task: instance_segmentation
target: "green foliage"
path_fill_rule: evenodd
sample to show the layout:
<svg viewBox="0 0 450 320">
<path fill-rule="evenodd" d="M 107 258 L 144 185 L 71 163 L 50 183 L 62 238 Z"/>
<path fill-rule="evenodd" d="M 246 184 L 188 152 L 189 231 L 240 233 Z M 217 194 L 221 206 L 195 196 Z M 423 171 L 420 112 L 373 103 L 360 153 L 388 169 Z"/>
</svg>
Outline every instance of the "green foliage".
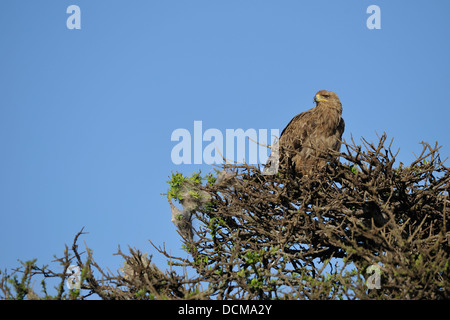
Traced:
<svg viewBox="0 0 450 320">
<path fill-rule="evenodd" d="M 214 176 L 214 174 L 210 172 L 211 173 L 209 173 L 205 176 L 206 182 L 207 180 L 207 185 L 211 185 L 210 186 L 215 184 L 217 180 L 216 176 Z M 217 170 L 216 171 L 217 173 Z"/>
<path fill-rule="evenodd" d="M 24 268 L 24 270 L 20 279 L 15 274 L 6 281 L 13 287 L 6 289 L 10 296 L 14 291 L 15 293 L 14 300 L 24 300 L 26 297 L 32 290 L 30 287 L 31 275 L 35 265 L 36 259 L 24 262 L 20 261 L 20 262 Z M 13 298 L 12 296 L 9 298 Z"/>
<path fill-rule="evenodd" d="M 187 179 L 182 173 L 176 172 L 177 173 L 172 173 L 172 175 L 171 179 L 166 182 L 169 183 L 170 188 L 168 193 L 168 197 L 169 201 L 171 199 L 181 200 L 182 198 L 180 199 L 180 189 L 183 184 Z"/>
<path fill-rule="evenodd" d="M 204 195 L 196 188 L 201 185 L 202 185 L 203 181 L 206 181 L 207 185 L 211 185 L 215 183 L 216 179 L 212 174 L 213 173 L 209 173 L 203 178 L 201 175 L 201 171 L 197 172 L 193 172 L 189 178 L 182 173 L 178 172 L 174 173 L 172 172 L 171 178 L 167 182 L 169 185 L 169 189 L 167 194 L 168 200 L 173 199 L 178 200 L 180 203 L 188 197 L 194 200 L 201 201 Z"/>
</svg>

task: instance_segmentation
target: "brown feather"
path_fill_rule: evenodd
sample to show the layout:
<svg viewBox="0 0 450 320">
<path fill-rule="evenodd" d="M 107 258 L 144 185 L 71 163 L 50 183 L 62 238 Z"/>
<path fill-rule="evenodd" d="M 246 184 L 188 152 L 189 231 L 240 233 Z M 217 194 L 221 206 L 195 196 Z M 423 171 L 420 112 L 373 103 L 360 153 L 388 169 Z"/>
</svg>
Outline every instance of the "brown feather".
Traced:
<svg viewBox="0 0 450 320">
<path fill-rule="evenodd" d="M 280 144 L 280 165 L 282 166 L 289 162 L 294 163 L 296 171 L 305 174 L 311 173 L 312 169 L 325 165 L 328 161 L 332 160 L 329 155 L 329 150 L 340 151 L 341 140 L 345 127 L 345 123 L 341 116 L 342 114 L 342 106 L 338 97 L 334 92 L 322 90 L 316 94 L 324 101 L 318 101 L 315 107 L 297 115 L 293 118 L 282 132 L 279 142 Z"/>
</svg>

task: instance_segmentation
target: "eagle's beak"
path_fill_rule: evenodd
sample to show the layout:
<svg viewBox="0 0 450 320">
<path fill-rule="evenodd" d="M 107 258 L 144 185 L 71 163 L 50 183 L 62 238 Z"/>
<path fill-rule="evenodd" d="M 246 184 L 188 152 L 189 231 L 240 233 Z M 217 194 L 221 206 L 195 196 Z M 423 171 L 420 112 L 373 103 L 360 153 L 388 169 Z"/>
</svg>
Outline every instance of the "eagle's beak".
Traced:
<svg viewBox="0 0 450 320">
<path fill-rule="evenodd" d="M 321 101 L 326 101 L 326 99 L 325 99 L 321 96 L 318 94 L 316 94 L 313 101 L 316 103 L 320 102 Z"/>
</svg>

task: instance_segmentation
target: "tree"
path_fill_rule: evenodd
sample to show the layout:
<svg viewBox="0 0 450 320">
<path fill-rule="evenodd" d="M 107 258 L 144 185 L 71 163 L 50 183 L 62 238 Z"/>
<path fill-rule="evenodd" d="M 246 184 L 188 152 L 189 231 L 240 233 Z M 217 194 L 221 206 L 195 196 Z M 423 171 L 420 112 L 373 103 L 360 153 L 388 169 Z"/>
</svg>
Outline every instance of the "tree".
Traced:
<svg viewBox="0 0 450 320">
<path fill-rule="evenodd" d="M 81 289 L 64 294 L 64 285 L 55 298 L 81 299 L 95 293 L 103 299 L 446 299 L 450 298 L 449 261 L 449 204 L 450 172 L 440 158 L 438 145 L 432 146 L 422 142 L 422 153 L 408 166 L 401 164 L 394 168 L 396 154 L 391 151 L 392 142 L 387 146 L 384 134 L 375 145 L 363 139 L 361 144 L 343 142 L 343 153 L 336 153 L 338 160 L 318 170 L 314 176 L 299 176 L 287 167 L 275 175 L 262 175 L 258 167 L 246 165 L 226 164 L 214 174 L 201 175 L 200 171 L 188 177 L 178 172 L 172 174 L 167 195 L 172 211 L 172 220 L 178 228 L 188 258 L 171 256 L 164 248 L 153 246 L 157 251 L 169 258 L 170 270 L 163 271 L 151 263 L 151 256 L 132 248 L 127 256 L 119 249 L 118 254 L 124 258 L 124 267 L 116 273 L 105 272 L 95 263 L 91 250 L 87 249 L 84 260 L 78 252 L 77 240 L 82 231 L 75 238 L 70 255 L 67 246 L 64 256 L 57 260 L 66 267 L 63 273 L 53 273 L 45 267 L 38 268 L 33 261 L 16 271 L 24 275 L 21 283 L 11 275 L 4 274 L 0 286 L 4 298 L 24 297 L 11 294 L 23 282 L 26 293 L 28 278 L 36 274 L 64 279 L 67 267 L 75 262 L 81 270 Z"/>
</svg>

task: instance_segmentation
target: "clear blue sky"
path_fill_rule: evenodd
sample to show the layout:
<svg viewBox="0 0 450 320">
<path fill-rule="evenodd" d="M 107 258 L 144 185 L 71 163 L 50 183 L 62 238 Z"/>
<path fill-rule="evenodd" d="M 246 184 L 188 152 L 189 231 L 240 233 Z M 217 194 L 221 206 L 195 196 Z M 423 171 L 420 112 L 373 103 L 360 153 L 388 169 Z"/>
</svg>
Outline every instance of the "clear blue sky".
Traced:
<svg viewBox="0 0 450 320">
<path fill-rule="evenodd" d="M 171 133 L 178 128 L 193 130 L 194 119 L 203 121 L 203 129 L 283 129 L 293 116 L 313 106 L 312 100 L 316 91 L 325 89 L 337 92 L 343 104 L 343 116 L 346 122 L 345 137 L 376 139 L 376 133 L 386 132 L 400 151 L 399 160 L 408 163 L 420 149 L 419 141 L 440 142 L 443 157 L 450 155 L 450 80 L 450 2 L 431 0 L 409 1 L 363 0 L 293 1 L 255 0 L 167 0 L 102 1 L 72 0 L 42 1 L 2 0 L 0 6 L 0 269 L 18 267 L 17 259 L 38 258 L 38 264 L 47 264 L 63 251 L 64 243 L 71 244 L 74 236 L 83 226 L 89 234 L 81 238 L 93 251 L 98 263 L 113 270 L 118 269 L 121 259 L 112 255 L 120 244 L 124 249 L 129 245 L 154 254 L 154 262 L 163 269 L 166 260 L 155 252 L 147 240 L 166 247 L 171 253 L 184 255 L 178 235 L 171 221 L 168 203 L 162 193 L 167 191 L 167 182 L 172 170 L 188 174 L 199 169 L 208 173 L 211 168 L 206 165 L 174 165 L 169 157 L 176 142 L 171 142 Z M 73 3 L 81 8 L 81 30 L 68 30 L 66 8 Z M 374 3 L 381 8 L 381 30 L 368 30 L 366 8 Z"/>
</svg>

